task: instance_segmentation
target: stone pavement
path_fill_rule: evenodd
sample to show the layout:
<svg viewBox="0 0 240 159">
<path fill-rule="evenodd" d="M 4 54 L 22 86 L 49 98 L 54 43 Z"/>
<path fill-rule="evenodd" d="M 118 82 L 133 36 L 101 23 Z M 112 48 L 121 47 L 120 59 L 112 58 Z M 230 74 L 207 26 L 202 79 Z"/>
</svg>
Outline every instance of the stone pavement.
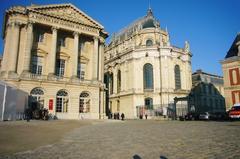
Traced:
<svg viewBox="0 0 240 159">
<path fill-rule="evenodd" d="M 74 130 L 68 134 L 59 142 L 52 145 L 43 146 L 32 151 L 23 152 L 15 154 L 12 156 L 1 156 L 0 158 L 17 158 L 24 159 L 28 158 L 41 159 L 69 159 L 73 158 L 80 159 L 224 159 L 229 158 L 236 159 L 240 159 L 240 122 L 215 122 L 193 121 L 187 121 L 183 122 L 177 121 L 165 121 L 143 120 L 130 120 L 128 121 L 116 121 L 96 122 L 96 124 L 82 127 Z"/>
</svg>

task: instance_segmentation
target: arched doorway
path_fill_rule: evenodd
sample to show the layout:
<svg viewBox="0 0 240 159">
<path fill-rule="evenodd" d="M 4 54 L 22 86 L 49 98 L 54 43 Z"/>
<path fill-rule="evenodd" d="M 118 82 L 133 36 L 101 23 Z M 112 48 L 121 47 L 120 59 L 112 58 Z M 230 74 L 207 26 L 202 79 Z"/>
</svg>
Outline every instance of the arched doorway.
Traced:
<svg viewBox="0 0 240 159">
<path fill-rule="evenodd" d="M 44 106 L 44 92 L 42 88 L 37 87 L 37 88 L 32 89 L 30 93 L 30 103 L 31 107 L 33 110 L 43 108 Z"/>
<path fill-rule="evenodd" d="M 79 113 L 89 113 L 90 111 L 90 103 L 91 99 L 90 101 L 90 96 L 88 92 L 83 92 L 80 94 L 79 101 Z"/>
<path fill-rule="evenodd" d="M 153 109 L 153 99 L 149 97 L 147 98 L 145 98 L 145 109 L 147 109 L 148 110 Z"/>
<path fill-rule="evenodd" d="M 68 104 L 69 100 L 68 93 L 64 90 L 60 90 L 57 92 L 56 99 L 56 112 L 59 112 L 64 113 L 68 112 Z"/>
</svg>

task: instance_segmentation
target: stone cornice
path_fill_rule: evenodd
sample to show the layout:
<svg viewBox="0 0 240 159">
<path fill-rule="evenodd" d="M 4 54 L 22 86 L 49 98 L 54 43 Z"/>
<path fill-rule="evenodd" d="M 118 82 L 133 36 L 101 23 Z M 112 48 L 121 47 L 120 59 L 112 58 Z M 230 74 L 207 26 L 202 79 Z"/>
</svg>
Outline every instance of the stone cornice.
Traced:
<svg viewBox="0 0 240 159">
<path fill-rule="evenodd" d="M 66 3 L 64 4 L 53 4 L 47 5 L 35 6 L 31 6 L 27 7 L 28 10 L 35 11 L 38 9 L 40 10 L 42 9 L 46 9 L 61 8 L 65 7 L 66 8 L 70 8 L 72 9 L 83 16 L 85 18 L 96 25 L 97 27 L 102 29 L 104 28 L 101 24 L 90 17 L 85 13 L 78 8 L 73 5 L 70 3 Z"/>
<path fill-rule="evenodd" d="M 58 18 L 46 15 L 37 13 L 30 13 L 29 15 L 29 19 L 34 22 L 38 23 L 43 24 L 54 26 L 62 28 L 66 28 L 73 31 L 76 31 L 84 33 L 91 35 L 95 35 L 95 36 L 99 34 L 99 30 L 95 28 L 84 25 L 79 23 L 79 24 L 73 22 L 60 19 L 58 19 Z"/>
<path fill-rule="evenodd" d="M 232 56 L 234 57 L 227 58 L 223 60 L 220 61 L 221 64 L 227 64 L 225 63 L 235 62 L 239 61 L 240 63 L 240 56 Z"/>
<path fill-rule="evenodd" d="M 64 17 L 60 17 L 49 14 L 43 13 L 35 10 L 31 10 L 30 9 L 29 14 L 33 13 L 46 16 L 49 17 L 55 18 L 61 20 L 68 22 L 71 22 L 77 24 L 83 25 L 88 27 L 93 28 L 100 30 L 101 30 L 101 28 L 96 26 L 89 25 L 78 21 L 78 22 L 71 19 L 68 19 Z"/>
</svg>

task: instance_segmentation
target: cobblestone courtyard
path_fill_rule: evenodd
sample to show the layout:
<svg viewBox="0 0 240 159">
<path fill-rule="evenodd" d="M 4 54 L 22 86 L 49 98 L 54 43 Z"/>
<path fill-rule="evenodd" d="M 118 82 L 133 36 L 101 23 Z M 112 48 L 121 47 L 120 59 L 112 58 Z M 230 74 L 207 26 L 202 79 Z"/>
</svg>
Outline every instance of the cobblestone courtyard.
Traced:
<svg viewBox="0 0 240 159">
<path fill-rule="evenodd" d="M 240 159 L 240 122 L 214 122 L 194 121 L 184 122 L 176 121 L 130 120 L 128 121 L 115 121 L 95 122 L 94 124 L 81 127 L 75 129 L 66 134 L 60 141 L 54 144 L 40 147 L 36 149 L 18 153 L 11 156 L 1 156 L 0 158 L 21 158 L 48 159 L 46 158 L 57 159 L 66 159 L 70 158 L 89 159 L 167 159 L 204 159 L 224 159 L 229 158 Z"/>
</svg>

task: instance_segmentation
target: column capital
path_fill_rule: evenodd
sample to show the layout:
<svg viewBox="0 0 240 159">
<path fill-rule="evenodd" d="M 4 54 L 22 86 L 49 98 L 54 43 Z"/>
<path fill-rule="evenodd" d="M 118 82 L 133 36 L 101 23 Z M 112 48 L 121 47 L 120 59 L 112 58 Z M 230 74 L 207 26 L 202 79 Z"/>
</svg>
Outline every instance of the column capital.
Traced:
<svg viewBox="0 0 240 159">
<path fill-rule="evenodd" d="M 82 33 L 80 32 L 74 31 L 73 34 L 73 36 L 78 36 Z"/>
<path fill-rule="evenodd" d="M 28 29 L 32 30 L 34 22 L 30 21 L 29 20 L 25 26 L 26 29 Z"/>
<path fill-rule="evenodd" d="M 93 40 L 96 41 L 94 40 L 99 40 L 100 37 L 98 36 L 93 36 Z"/>
<path fill-rule="evenodd" d="M 100 37 L 99 40 L 100 40 L 100 44 L 104 44 L 105 43 L 105 39 L 102 37 Z"/>
<path fill-rule="evenodd" d="M 60 28 L 54 26 L 50 28 L 52 29 L 51 30 L 55 32 Z"/>
<path fill-rule="evenodd" d="M 15 21 L 9 21 L 7 24 L 8 27 L 19 27 L 22 23 Z"/>
</svg>

